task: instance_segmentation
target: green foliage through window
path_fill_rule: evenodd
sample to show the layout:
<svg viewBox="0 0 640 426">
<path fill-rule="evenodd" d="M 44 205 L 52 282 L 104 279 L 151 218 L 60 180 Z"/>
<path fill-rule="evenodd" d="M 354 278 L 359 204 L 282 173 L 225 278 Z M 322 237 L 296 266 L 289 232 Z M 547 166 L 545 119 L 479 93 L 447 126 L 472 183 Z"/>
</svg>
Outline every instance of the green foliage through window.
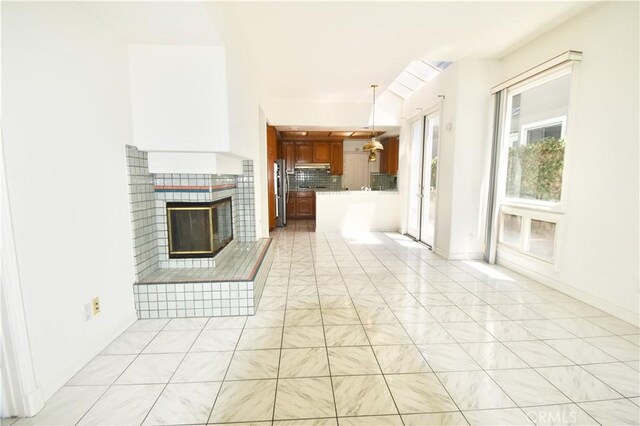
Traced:
<svg viewBox="0 0 640 426">
<path fill-rule="evenodd" d="M 436 189 L 437 183 L 436 181 L 437 177 L 437 167 L 438 157 L 434 157 L 431 163 L 430 182 L 430 189 Z"/>
<path fill-rule="evenodd" d="M 565 141 L 561 139 L 548 137 L 538 141 L 524 145 L 510 148 L 508 155 L 507 186 L 506 195 L 511 198 L 530 199 L 548 201 L 560 201 L 564 160 Z"/>
</svg>

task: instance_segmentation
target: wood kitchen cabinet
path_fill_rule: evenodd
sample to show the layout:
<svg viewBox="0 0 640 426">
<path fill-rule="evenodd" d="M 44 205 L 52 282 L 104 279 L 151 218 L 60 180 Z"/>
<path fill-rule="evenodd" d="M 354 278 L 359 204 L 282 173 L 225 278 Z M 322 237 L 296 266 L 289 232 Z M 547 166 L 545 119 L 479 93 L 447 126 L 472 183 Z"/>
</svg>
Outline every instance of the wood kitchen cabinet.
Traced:
<svg viewBox="0 0 640 426">
<path fill-rule="evenodd" d="M 276 222 L 276 211 L 275 188 L 274 164 L 277 159 L 277 139 L 276 128 L 272 126 L 267 126 L 267 170 L 268 192 L 269 230 L 274 229 Z"/>
<path fill-rule="evenodd" d="M 343 142 L 331 142 L 330 145 L 331 154 L 330 159 L 330 175 L 342 175 L 344 167 L 343 150 Z"/>
<path fill-rule="evenodd" d="M 313 146 L 312 142 L 296 142 L 295 158 L 295 162 L 300 163 L 309 163 L 313 162 Z"/>
<path fill-rule="evenodd" d="M 315 219 L 316 209 L 316 201 L 315 192 L 311 191 L 291 191 L 289 195 L 289 201 L 287 204 L 287 219 Z"/>
<path fill-rule="evenodd" d="M 286 172 L 292 175 L 295 171 L 295 163 L 330 163 L 330 175 L 342 175 L 344 167 L 343 162 L 343 141 L 320 141 L 316 142 L 288 141 L 281 142 L 279 151 L 280 157 L 286 159 Z"/>
<path fill-rule="evenodd" d="M 295 218 L 295 214 L 296 206 L 295 207 L 296 198 L 295 196 L 296 192 L 290 191 L 289 194 L 286 204 L 286 216 L 287 220 Z"/>
<path fill-rule="evenodd" d="M 380 170 L 381 173 L 386 173 L 392 175 L 396 175 L 398 170 L 399 154 L 399 141 L 398 137 L 391 137 L 381 142 L 384 147 L 384 150 L 379 152 Z"/>
<path fill-rule="evenodd" d="M 313 142 L 313 162 L 318 163 L 330 163 L 331 159 L 331 142 Z"/>
<path fill-rule="evenodd" d="M 296 160 L 296 146 L 294 142 L 282 142 L 282 156 L 286 161 L 286 174 L 294 174 L 294 167 Z"/>
</svg>

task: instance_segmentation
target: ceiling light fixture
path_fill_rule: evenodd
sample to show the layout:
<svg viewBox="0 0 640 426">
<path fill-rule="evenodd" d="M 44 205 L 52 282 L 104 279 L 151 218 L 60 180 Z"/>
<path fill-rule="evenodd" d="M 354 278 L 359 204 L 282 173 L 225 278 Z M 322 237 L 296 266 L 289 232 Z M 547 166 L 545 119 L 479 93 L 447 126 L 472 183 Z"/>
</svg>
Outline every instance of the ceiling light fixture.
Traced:
<svg viewBox="0 0 640 426">
<path fill-rule="evenodd" d="M 370 151 L 369 160 L 372 162 L 376 160 L 376 151 L 384 150 L 383 146 L 380 142 L 376 140 L 375 123 L 375 111 L 376 99 L 375 92 L 378 85 L 374 84 L 371 87 L 373 91 L 373 99 L 372 122 L 372 135 L 370 141 L 363 146 L 363 151 Z"/>
</svg>

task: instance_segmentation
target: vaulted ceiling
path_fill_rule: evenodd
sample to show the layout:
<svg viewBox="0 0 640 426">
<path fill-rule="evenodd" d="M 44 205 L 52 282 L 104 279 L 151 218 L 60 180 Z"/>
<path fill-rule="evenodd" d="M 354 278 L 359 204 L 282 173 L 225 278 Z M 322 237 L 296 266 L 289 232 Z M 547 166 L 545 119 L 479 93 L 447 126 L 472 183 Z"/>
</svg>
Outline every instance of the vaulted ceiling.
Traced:
<svg viewBox="0 0 640 426">
<path fill-rule="evenodd" d="M 561 1 L 461 2 L 456 1 L 388 2 L 307 2 L 266 2 L 230 2 L 210 13 L 224 13 L 226 21 L 233 23 L 234 29 L 242 34 L 242 47 L 250 52 L 261 81 L 266 82 L 266 95 L 283 98 L 328 101 L 364 101 L 370 98 L 369 83 L 380 84 L 381 93 L 412 60 L 439 61 L 456 61 L 466 57 L 485 58 L 500 58 L 511 49 L 531 39 L 592 5 L 588 2 Z M 205 10 L 211 4 L 204 2 Z"/>
<path fill-rule="evenodd" d="M 106 21 L 128 42 L 171 44 L 225 44 L 226 49 L 240 49 L 249 56 L 265 96 L 284 99 L 329 102 L 365 102 L 370 100 L 369 84 L 378 83 L 380 95 L 412 61 L 455 61 L 465 58 L 498 58 L 594 4 L 582 1 L 326 1 L 235 1 L 221 2 L 199 1 L 133 1 L 127 2 L 97 1 L 80 3 L 99 19 Z M 234 36 L 221 41 L 220 25 L 232 30 Z"/>
</svg>

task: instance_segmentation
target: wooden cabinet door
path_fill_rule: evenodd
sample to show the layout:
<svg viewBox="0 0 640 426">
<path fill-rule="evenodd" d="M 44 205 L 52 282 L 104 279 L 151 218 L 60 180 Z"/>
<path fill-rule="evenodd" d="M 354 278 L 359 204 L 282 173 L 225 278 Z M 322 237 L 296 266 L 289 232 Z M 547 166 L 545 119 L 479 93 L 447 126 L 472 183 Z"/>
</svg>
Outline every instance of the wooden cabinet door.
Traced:
<svg viewBox="0 0 640 426">
<path fill-rule="evenodd" d="M 276 206 L 274 182 L 275 182 L 274 169 L 274 165 L 277 155 L 277 136 L 275 127 L 271 126 L 267 126 L 267 170 L 268 192 L 269 229 L 271 230 L 275 227 L 276 219 Z"/>
<path fill-rule="evenodd" d="M 296 217 L 297 213 L 296 210 L 296 193 L 292 191 L 292 192 L 289 193 L 289 199 L 287 200 L 286 207 L 286 214 L 287 220 L 290 220 Z"/>
<path fill-rule="evenodd" d="M 331 160 L 331 155 L 330 142 L 313 142 L 313 162 L 320 163 L 329 163 Z"/>
<path fill-rule="evenodd" d="M 304 219 L 309 219 L 314 217 L 314 209 L 315 199 L 311 197 L 307 198 L 296 198 L 297 212 L 297 217 Z"/>
<path fill-rule="evenodd" d="M 384 149 L 381 151 L 377 152 L 378 160 L 380 163 L 379 172 L 382 173 L 388 173 L 389 167 L 388 168 L 389 150 L 389 145 L 386 140 L 385 141 L 381 141 L 382 146 L 383 144 Z"/>
<path fill-rule="evenodd" d="M 300 163 L 309 163 L 313 162 L 313 150 L 311 142 L 296 142 L 296 153 L 295 162 Z"/>
<path fill-rule="evenodd" d="M 330 175 L 342 175 L 344 171 L 343 146 L 343 142 L 331 142 L 331 166 Z"/>
<path fill-rule="evenodd" d="M 286 161 L 286 174 L 294 174 L 294 167 L 296 160 L 296 148 L 295 143 L 291 142 L 283 142 L 282 145 L 283 157 Z"/>
<path fill-rule="evenodd" d="M 387 158 L 387 169 L 386 173 L 393 175 L 396 175 L 398 171 L 399 155 L 399 139 L 396 137 L 392 137 L 387 140 L 387 146 L 388 152 L 386 156 Z"/>
</svg>

